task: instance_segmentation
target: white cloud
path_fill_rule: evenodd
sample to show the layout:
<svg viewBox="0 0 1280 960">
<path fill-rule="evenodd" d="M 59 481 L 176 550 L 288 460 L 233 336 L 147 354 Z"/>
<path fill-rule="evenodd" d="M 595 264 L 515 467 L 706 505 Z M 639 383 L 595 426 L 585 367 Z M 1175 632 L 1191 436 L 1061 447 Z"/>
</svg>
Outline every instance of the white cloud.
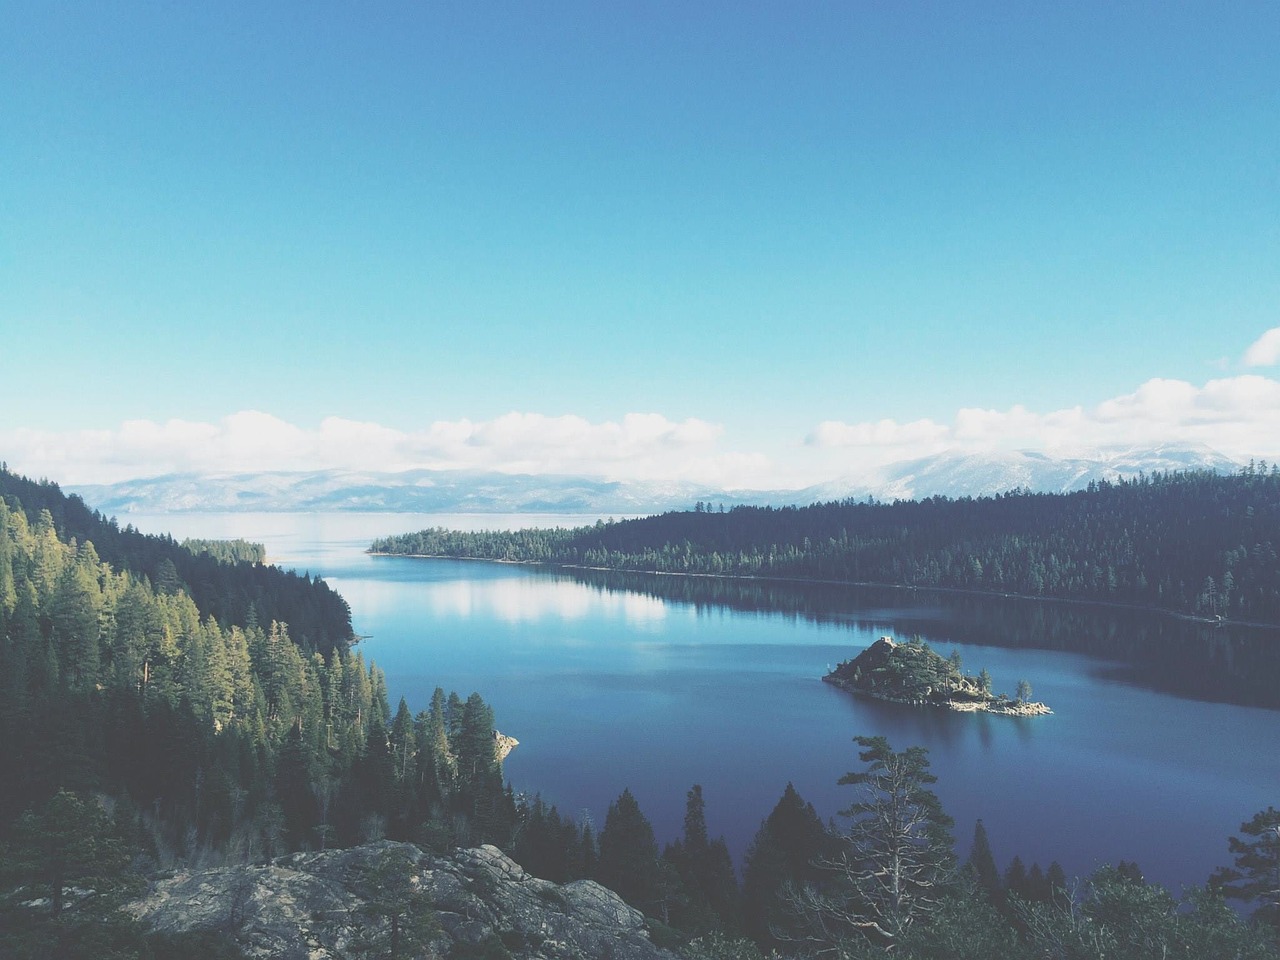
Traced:
<svg viewBox="0 0 1280 960">
<path fill-rule="evenodd" d="M 1243 357 L 1243 363 L 1247 366 L 1273 366 L 1280 362 L 1280 327 L 1275 327 L 1262 334 L 1246 351 Z"/>
<path fill-rule="evenodd" d="M 597 423 L 580 416 L 513 412 L 488 420 L 434 421 L 409 431 L 334 416 L 305 428 L 260 411 L 241 411 L 215 422 L 133 420 L 110 430 L 53 432 L 22 428 L 0 432 L 0 458 L 21 472 L 71 485 L 112 482 L 175 472 L 207 475 L 333 469 L 357 472 L 392 472 L 416 468 L 569 475 L 659 481 L 688 480 L 724 489 L 784 489 L 863 474 L 894 462 L 928 456 L 952 449 L 961 451 L 1036 450 L 1063 456 L 1097 454 L 1101 449 L 1203 444 L 1236 459 L 1280 460 L 1280 380 L 1254 374 L 1217 378 L 1200 385 L 1158 378 L 1090 407 L 1076 406 L 1041 413 L 1018 404 L 1007 409 L 960 408 L 947 419 L 824 421 L 814 428 L 801 446 L 762 451 L 727 441 L 722 426 L 700 419 L 673 420 L 656 413 L 636 413 Z"/>
<path fill-rule="evenodd" d="M 1079 454 L 1119 446 L 1156 446 L 1168 444 L 1204 444 L 1238 460 L 1257 456 L 1272 459 L 1280 455 L 1280 382 L 1256 374 L 1214 379 L 1200 386 L 1181 380 L 1151 379 L 1131 393 L 1111 398 L 1090 409 L 1077 406 L 1044 413 L 1033 412 L 1020 405 L 1004 410 L 965 408 L 957 411 L 950 423 L 922 420 L 906 424 L 882 421 L 847 424 L 828 420 L 814 429 L 807 441 L 811 446 L 840 452 L 846 461 L 863 467 L 929 455 L 944 449 L 975 450 L 1031 449 L 1064 455 Z"/>
<path fill-rule="evenodd" d="M 0 433 L 0 451 L 14 469 L 36 476 L 48 476 L 69 484 L 108 482 L 173 473 L 220 475 L 251 472 L 338 469 L 368 471 L 397 471 L 415 468 L 493 471 L 513 473 L 565 473 L 620 478 L 679 478 L 732 486 L 736 471 L 768 469 L 768 457 L 717 450 L 722 427 L 694 418 L 674 422 L 658 414 L 628 414 L 619 421 L 591 422 L 582 417 L 513 412 L 488 421 L 436 421 L 417 431 L 401 431 L 378 424 L 335 417 L 324 419 L 317 428 L 303 428 L 260 411 L 241 411 L 215 422 L 129 420 L 114 430 L 56 432 L 21 429 Z"/>
</svg>

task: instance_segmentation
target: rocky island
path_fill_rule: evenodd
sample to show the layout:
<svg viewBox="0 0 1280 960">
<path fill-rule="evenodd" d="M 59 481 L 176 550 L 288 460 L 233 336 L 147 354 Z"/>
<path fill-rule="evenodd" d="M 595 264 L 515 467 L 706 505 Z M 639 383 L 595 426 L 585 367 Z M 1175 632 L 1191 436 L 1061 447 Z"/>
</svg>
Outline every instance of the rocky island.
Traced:
<svg viewBox="0 0 1280 960">
<path fill-rule="evenodd" d="M 845 690 L 887 701 L 914 705 L 933 706 L 964 712 L 981 711 L 1006 716 L 1033 716 L 1053 713 L 1046 704 L 1029 700 L 1029 686 L 1021 683 L 1017 699 L 991 693 L 989 680 L 984 673 L 977 677 L 964 675 L 961 671 L 958 654 L 944 659 L 918 638 L 899 644 L 888 636 L 882 637 L 853 659 L 840 663 L 822 679 Z"/>
</svg>

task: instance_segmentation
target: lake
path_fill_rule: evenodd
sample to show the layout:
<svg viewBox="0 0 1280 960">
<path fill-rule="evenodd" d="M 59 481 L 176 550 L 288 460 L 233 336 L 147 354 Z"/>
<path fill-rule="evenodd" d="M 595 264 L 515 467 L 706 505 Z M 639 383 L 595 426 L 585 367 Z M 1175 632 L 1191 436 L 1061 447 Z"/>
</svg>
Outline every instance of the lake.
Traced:
<svg viewBox="0 0 1280 960">
<path fill-rule="evenodd" d="M 853 736 L 884 735 L 895 748 L 925 745 L 964 857 L 977 818 L 984 819 L 1001 870 L 1016 852 L 1026 863 L 1060 861 L 1070 877 L 1125 858 L 1170 887 L 1203 883 L 1211 869 L 1228 861 L 1226 838 L 1257 810 L 1280 802 L 1280 632 L 1227 630 L 1129 611 L 892 590 L 559 571 L 496 563 L 368 556 L 363 551 L 373 537 L 431 526 L 464 528 L 577 525 L 595 517 L 351 514 L 178 514 L 121 518 L 145 531 L 185 536 L 242 537 L 264 543 L 273 561 L 322 576 L 349 601 L 364 654 L 386 670 L 393 706 L 401 695 L 417 713 L 438 685 L 465 695 L 477 690 L 495 709 L 499 728 L 522 743 L 504 765 L 511 783 L 601 827 L 608 804 L 629 786 L 663 843 L 679 835 L 688 787 L 702 783 L 711 833 L 725 835 L 737 861 L 790 780 L 825 819 L 853 801 L 853 788 L 836 786 L 839 776 L 858 766 Z M 998 693 L 1026 678 L 1056 713 L 1040 718 L 1009 718 L 912 708 L 854 697 L 819 681 L 830 667 L 883 636 L 921 636 L 943 654 L 958 650 L 968 674 L 988 669 Z"/>
</svg>

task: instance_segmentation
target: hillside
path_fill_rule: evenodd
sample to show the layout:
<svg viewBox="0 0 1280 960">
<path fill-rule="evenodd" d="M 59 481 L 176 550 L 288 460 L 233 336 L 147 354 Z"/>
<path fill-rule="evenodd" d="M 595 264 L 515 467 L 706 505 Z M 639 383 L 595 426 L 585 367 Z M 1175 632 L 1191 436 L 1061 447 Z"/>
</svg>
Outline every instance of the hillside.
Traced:
<svg viewBox="0 0 1280 960">
<path fill-rule="evenodd" d="M 705 508 L 574 529 L 465 533 L 435 529 L 378 540 L 370 549 L 375 553 L 458 556 L 672 573 L 809 579 L 950 589 L 1138 605 L 1204 618 L 1280 624 L 1280 472 L 1263 464 L 1227 477 L 1208 471 L 1151 475 L 1115 483 L 1101 482 L 1069 494 L 1014 492 L 992 497 L 906 501 L 892 503 L 837 501 L 800 508 L 737 507 L 724 512 Z"/>
<path fill-rule="evenodd" d="M 117 571 L 144 577 L 162 593 L 182 591 L 193 600 L 202 617 L 211 616 L 224 626 L 269 625 L 273 620 L 289 624 L 291 637 L 307 650 L 327 655 L 348 645 L 353 638 L 349 608 L 345 600 L 322 581 L 256 562 L 225 562 L 198 543 L 190 550 L 167 536 L 147 535 L 104 516 L 76 495 L 66 495 L 56 483 L 30 480 L 0 467 L 0 497 L 25 513 L 28 525 L 35 525 L 46 511 L 54 533 L 64 542 L 93 542 L 97 556 Z"/>
</svg>

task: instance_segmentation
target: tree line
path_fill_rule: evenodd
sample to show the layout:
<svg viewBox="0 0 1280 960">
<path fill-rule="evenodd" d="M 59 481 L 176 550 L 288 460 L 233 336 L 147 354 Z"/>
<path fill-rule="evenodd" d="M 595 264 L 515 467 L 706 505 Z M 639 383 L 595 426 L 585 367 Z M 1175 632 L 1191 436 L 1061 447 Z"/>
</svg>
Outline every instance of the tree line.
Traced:
<svg viewBox="0 0 1280 960">
<path fill-rule="evenodd" d="M 1065 494 L 1016 491 L 994 497 L 934 498 L 890 503 L 842 501 L 802 507 L 734 507 L 726 513 L 702 509 L 570 529 L 465 532 L 434 529 L 376 540 L 370 550 L 379 553 L 471 557 L 668 573 L 790 578 L 890 584 L 1133 604 L 1210 618 L 1280 624 L 1280 470 L 1255 463 L 1230 476 L 1203 471 L 1149 475 L 1129 480 L 1091 483 L 1086 490 Z"/>
<path fill-rule="evenodd" d="M 213 865 L 386 837 L 440 850 L 490 841 L 537 874 L 559 882 L 588 877 L 610 886 L 650 918 L 654 937 L 695 959 L 759 956 L 761 950 L 799 956 L 843 951 L 846 956 L 955 957 L 1231 956 L 1275 960 L 1280 813 L 1262 810 L 1228 844 L 1233 865 L 1219 872 L 1210 888 L 1179 901 L 1126 865 L 1069 888 L 1059 870 L 1013 864 L 1000 876 L 977 835 L 968 864 L 961 865 L 921 747 L 897 752 L 881 739 L 859 740 L 861 767 L 843 779 L 857 794 L 837 825 L 823 823 L 791 786 L 762 824 L 738 877 L 723 839 L 711 837 L 701 787 L 689 789 L 683 834 L 660 850 L 651 826 L 628 790 L 610 806 L 601 831 L 503 783 L 492 710 L 477 693 L 464 699 L 439 689 L 416 715 L 403 700 L 391 711 L 383 673 L 346 644 L 318 643 L 279 619 L 259 620 L 259 612 L 285 609 L 269 586 L 290 597 L 327 588 L 315 580 L 278 571 L 258 582 L 238 568 L 263 569 L 257 562 L 195 558 L 217 570 L 210 583 L 258 583 L 259 597 L 237 608 L 205 603 L 170 573 L 203 569 L 189 551 L 167 538 L 147 538 L 90 515 L 95 529 L 117 534 L 113 562 L 73 532 L 89 521 L 52 486 L 22 482 L 41 494 L 33 508 L 11 492 L 0 498 L 0 769 L 21 775 L 0 777 L 0 953 L 12 957 L 230 958 L 238 952 L 217 935 L 176 938 L 148 934 L 115 910 L 147 872 L 182 865 Z M 1256 903 L 1259 925 L 1243 925 L 1225 905 L 1226 894 Z"/>
<path fill-rule="evenodd" d="M 156 590 L 169 595 L 181 590 L 196 604 L 201 616 L 211 616 L 222 624 L 246 626 L 251 620 L 265 626 L 275 620 L 287 624 L 296 642 L 327 657 L 335 650 L 347 648 L 353 638 L 350 611 L 345 599 L 320 579 L 296 574 L 265 563 L 261 546 L 232 541 L 221 547 L 188 549 L 169 536 L 148 535 L 88 507 L 78 495 L 65 495 L 56 483 L 25 478 L 0 465 L 0 497 L 19 501 L 33 523 L 43 510 L 48 512 L 50 525 L 65 541 L 92 542 L 100 561 L 149 581 Z"/>
<path fill-rule="evenodd" d="M 86 852 L 120 846 L 154 870 L 175 865 L 215 865 L 386 837 L 438 847 L 489 842 L 511 845 L 516 801 L 502 779 L 492 710 L 477 693 L 465 698 L 438 690 L 429 707 L 413 716 L 403 701 L 391 712 L 383 672 L 336 636 L 351 637 L 344 602 L 325 631 L 300 638 L 284 620 L 257 621 L 258 610 L 325 609 L 333 593 L 321 582 L 243 560 L 230 563 L 207 554 L 198 557 L 166 538 L 145 538 L 96 519 L 97 529 L 121 534 L 115 543 L 139 547 L 108 563 L 92 541 L 69 534 L 49 507 L 32 508 L 10 493 L 0 499 L 0 771 L 0 880 L 14 881 L 47 837 L 72 836 L 60 861 L 97 860 Z M 0 954 L 46 956 L 50 936 L 62 945 L 58 956 L 95 955 L 103 915 L 89 911 L 93 924 L 55 895 L 49 915 L 25 909 L 21 883 L 0 895 Z M 241 606 L 242 620 L 220 618 L 225 605 L 202 605 L 184 581 L 166 582 L 165 572 L 211 570 L 210 583 L 254 585 L 256 599 Z M 81 836 L 76 823 L 98 821 L 108 809 L 112 836 Z M 44 486 L 42 502 L 60 505 L 59 516 L 74 517 L 78 508 Z M 130 568 L 129 557 L 161 558 L 153 567 Z"/>
</svg>

